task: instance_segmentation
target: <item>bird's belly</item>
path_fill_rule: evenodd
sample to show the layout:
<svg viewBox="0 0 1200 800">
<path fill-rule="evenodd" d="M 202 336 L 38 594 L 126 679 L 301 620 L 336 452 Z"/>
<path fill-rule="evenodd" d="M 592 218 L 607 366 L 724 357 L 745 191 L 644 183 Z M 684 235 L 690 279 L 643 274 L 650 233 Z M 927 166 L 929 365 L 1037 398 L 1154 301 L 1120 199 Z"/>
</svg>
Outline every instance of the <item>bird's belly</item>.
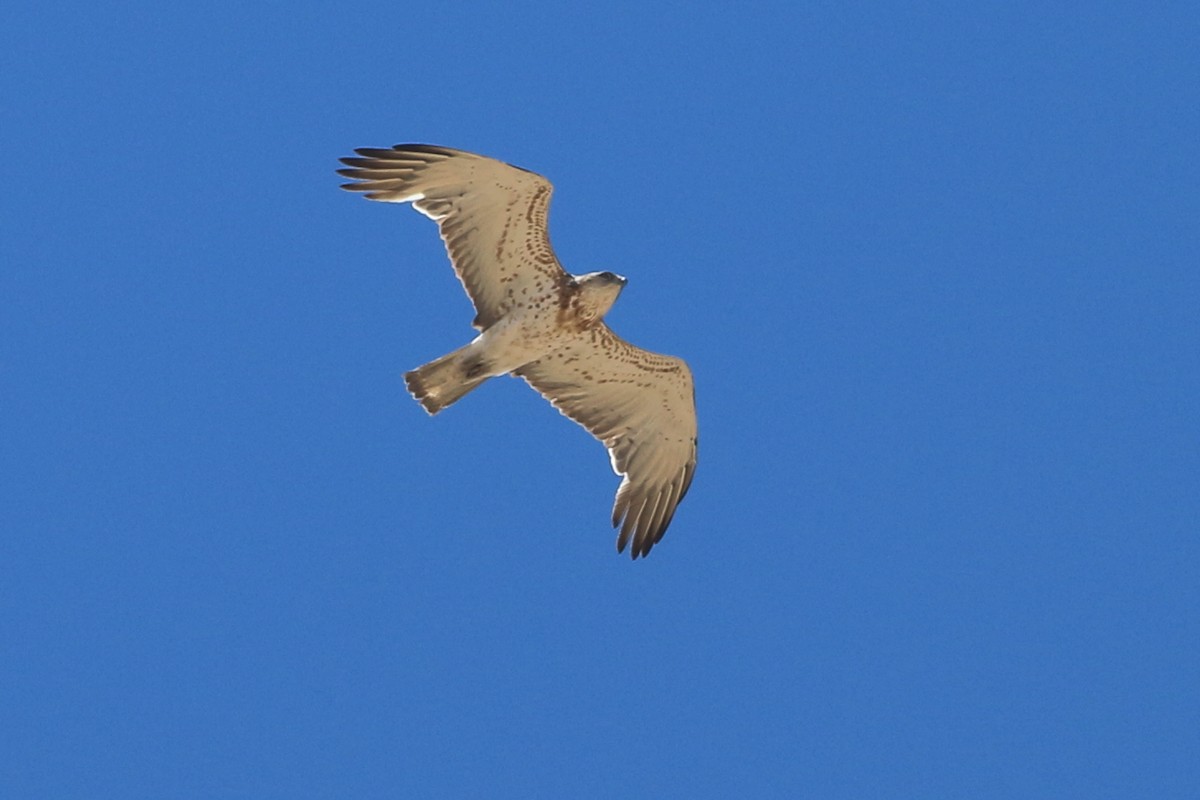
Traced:
<svg viewBox="0 0 1200 800">
<path fill-rule="evenodd" d="M 564 332 L 555 322 L 553 315 L 525 315 L 504 318 L 479 335 L 471 344 L 472 350 L 476 352 L 486 374 L 493 376 L 506 374 L 545 355 L 559 345 Z"/>
</svg>

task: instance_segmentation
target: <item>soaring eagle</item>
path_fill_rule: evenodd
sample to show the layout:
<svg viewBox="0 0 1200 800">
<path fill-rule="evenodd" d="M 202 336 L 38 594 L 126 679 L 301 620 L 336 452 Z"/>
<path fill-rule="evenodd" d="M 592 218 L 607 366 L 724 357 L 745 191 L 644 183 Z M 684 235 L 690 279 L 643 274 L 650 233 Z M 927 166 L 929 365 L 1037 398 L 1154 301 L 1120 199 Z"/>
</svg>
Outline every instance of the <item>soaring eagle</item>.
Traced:
<svg viewBox="0 0 1200 800">
<path fill-rule="evenodd" d="M 622 478 L 611 514 L 619 553 L 632 541 L 631 557 L 645 556 L 663 535 L 693 479 L 697 458 L 697 425 L 692 374 L 683 360 L 646 351 L 619 338 L 602 320 L 628 281 L 609 271 L 572 275 L 563 270 L 548 239 L 547 216 L 553 185 L 542 176 L 500 161 L 451 148 L 405 143 L 390 149 L 360 148 L 338 173 L 354 181 L 341 187 L 378 201 L 410 204 L 437 223 L 455 271 L 476 309 L 473 325 L 481 333 L 468 344 L 404 375 L 408 389 L 430 414 L 436 414 L 491 377 L 511 373 L 520 376 L 564 414 L 581 425 L 606 446 L 614 470 Z"/>
</svg>

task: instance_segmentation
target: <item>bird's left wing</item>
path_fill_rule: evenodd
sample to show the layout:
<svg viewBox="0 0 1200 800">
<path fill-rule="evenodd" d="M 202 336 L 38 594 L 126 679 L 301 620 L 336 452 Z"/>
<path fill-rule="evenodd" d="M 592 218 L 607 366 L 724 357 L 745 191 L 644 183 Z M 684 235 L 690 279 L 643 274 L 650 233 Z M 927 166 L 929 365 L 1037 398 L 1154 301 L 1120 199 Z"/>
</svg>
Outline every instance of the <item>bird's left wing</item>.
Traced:
<svg viewBox="0 0 1200 800">
<path fill-rule="evenodd" d="M 613 507 L 612 526 L 620 528 L 616 547 L 620 553 L 632 539 L 632 557 L 645 556 L 662 537 L 692 481 L 697 459 L 697 425 L 692 374 L 683 360 L 642 350 L 617 337 L 604 323 L 580 332 L 567 346 L 515 371 L 559 410 L 585 428 L 608 448 L 614 472 L 623 477 Z"/>
<path fill-rule="evenodd" d="M 526 296 L 543 294 L 567 277 L 550 246 L 547 228 L 552 184 L 540 175 L 490 158 L 450 148 L 418 144 L 403 144 L 389 148 L 357 148 L 357 156 L 340 159 L 347 167 L 337 172 L 354 181 L 341 188 L 364 193 L 368 199 L 399 203 L 412 202 L 416 209 L 437 222 L 454 269 L 476 309 L 475 328 L 486 329 Z"/>
</svg>

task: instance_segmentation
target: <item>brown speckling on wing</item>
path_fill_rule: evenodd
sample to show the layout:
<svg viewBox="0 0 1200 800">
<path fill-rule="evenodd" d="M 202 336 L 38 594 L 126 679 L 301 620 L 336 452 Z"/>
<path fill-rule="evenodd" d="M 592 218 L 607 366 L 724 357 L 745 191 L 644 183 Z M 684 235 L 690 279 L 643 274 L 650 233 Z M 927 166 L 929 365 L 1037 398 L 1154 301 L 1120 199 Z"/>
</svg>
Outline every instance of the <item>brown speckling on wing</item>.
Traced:
<svg viewBox="0 0 1200 800">
<path fill-rule="evenodd" d="M 368 199 L 396 203 L 412 202 L 415 208 L 438 223 L 451 263 L 476 309 L 475 328 L 486 329 L 522 298 L 534 292 L 544 294 L 566 277 L 551 247 L 547 227 L 552 185 L 540 175 L 493 159 L 453 149 L 419 144 L 402 144 L 389 148 L 359 148 L 358 156 L 340 159 L 347 166 L 337 172 L 355 182 L 342 185 L 346 190 L 363 192 Z"/>
<path fill-rule="evenodd" d="M 545 357 L 515 371 L 564 414 L 583 426 L 609 449 L 613 469 L 623 478 L 616 495 L 612 516 L 613 526 L 619 529 L 616 548 L 621 551 L 632 542 L 631 557 L 645 556 L 664 534 L 691 483 L 697 461 L 697 425 L 692 374 L 683 360 L 642 350 L 621 339 L 602 323 L 576 335 L 568 344 Z"/>
</svg>

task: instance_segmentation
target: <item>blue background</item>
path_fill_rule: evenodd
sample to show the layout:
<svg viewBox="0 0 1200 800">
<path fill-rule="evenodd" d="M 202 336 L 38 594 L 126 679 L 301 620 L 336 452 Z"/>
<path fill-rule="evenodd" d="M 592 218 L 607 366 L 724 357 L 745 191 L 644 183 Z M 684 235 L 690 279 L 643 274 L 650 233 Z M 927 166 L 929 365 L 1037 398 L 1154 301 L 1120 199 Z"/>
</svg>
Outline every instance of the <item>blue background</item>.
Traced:
<svg viewBox="0 0 1200 800">
<path fill-rule="evenodd" d="M 1199 17 L 1192 3 L 424 4 L 7 4 L 0 9 L 0 227 L 0 795 L 13 798 L 754 797 L 1195 797 L 1200 788 L 1200 323 Z M 434 420 L 404 393 L 401 373 L 469 340 L 471 312 L 428 219 L 338 191 L 337 156 L 403 141 L 442 143 L 499 157 L 547 175 L 557 186 L 550 226 L 559 257 L 575 273 L 610 268 L 631 278 L 609 322 L 633 343 L 686 358 L 695 372 L 701 429 L 698 476 L 665 539 L 644 562 L 616 556 L 607 518 L 616 482 L 602 448 L 518 381 L 498 378 Z"/>
</svg>

